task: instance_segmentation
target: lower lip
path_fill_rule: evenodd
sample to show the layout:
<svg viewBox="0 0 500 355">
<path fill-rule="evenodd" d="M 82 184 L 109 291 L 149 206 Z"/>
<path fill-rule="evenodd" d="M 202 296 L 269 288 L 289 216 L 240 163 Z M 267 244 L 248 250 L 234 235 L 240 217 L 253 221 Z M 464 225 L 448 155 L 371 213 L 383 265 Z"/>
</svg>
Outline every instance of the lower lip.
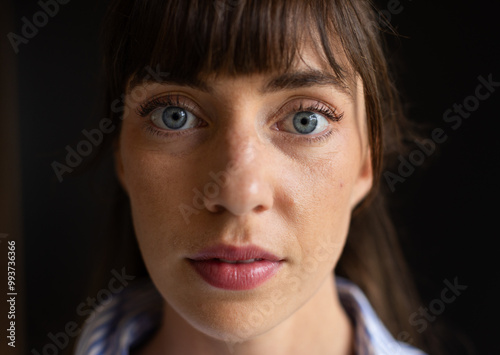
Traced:
<svg viewBox="0 0 500 355">
<path fill-rule="evenodd" d="M 201 261 L 190 260 L 191 264 L 200 276 L 209 284 L 215 287 L 228 290 L 249 290 L 258 287 L 272 277 L 278 270 L 281 265 L 279 261 L 262 260 L 249 263 L 228 263 L 213 259 L 209 260 L 199 260 Z"/>
</svg>

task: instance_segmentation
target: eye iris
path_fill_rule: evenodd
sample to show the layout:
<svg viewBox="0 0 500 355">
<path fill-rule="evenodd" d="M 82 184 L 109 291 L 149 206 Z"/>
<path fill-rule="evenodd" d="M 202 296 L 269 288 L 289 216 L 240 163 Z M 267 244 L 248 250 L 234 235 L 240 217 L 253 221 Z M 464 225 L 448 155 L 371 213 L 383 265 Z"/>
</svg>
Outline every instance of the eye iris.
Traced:
<svg viewBox="0 0 500 355">
<path fill-rule="evenodd" d="M 293 124 L 295 129 L 300 133 L 306 134 L 309 133 L 313 132 L 317 126 L 318 123 L 318 119 L 315 113 L 311 112 L 301 112 L 297 114 L 296 114 L 293 120 Z"/>
<path fill-rule="evenodd" d="M 173 129 L 178 129 L 185 125 L 188 117 L 186 111 L 181 108 L 177 107 L 169 107 L 164 110 L 162 117 L 162 121 L 168 128 Z"/>
</svg>

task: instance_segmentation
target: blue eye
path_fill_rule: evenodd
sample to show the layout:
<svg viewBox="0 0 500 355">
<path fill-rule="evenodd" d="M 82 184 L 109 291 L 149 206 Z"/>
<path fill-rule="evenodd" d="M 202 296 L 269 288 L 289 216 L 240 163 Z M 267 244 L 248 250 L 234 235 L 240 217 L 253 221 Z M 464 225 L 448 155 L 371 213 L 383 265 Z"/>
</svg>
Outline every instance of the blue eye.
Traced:
<svg viewBox="0 0 500 355">
<path fill-rule="evenodd" d="M 283 123 L 283 127 L 289 132 L 293 133 L 297 133 L 301 135 L 308 135 L 316 133 L 321 133 L 327 128 L 329 123 L 327 118 L 317 113 L 308 111 L 303 111 L 295 113 L 291 118 L 293 119 L 286 119 Z"/>
<path fill-rule="evenodd" d="M 154 111 L 151 116 L 151 121 L 158 127 L 167 130 L 182 130 L 191 128 L 196 127 L 197 123 L 197 118 L 190 112 L 180 107 L 174 106 L 169 106 L 167 107 L 161 108 Z"/>
</svg>

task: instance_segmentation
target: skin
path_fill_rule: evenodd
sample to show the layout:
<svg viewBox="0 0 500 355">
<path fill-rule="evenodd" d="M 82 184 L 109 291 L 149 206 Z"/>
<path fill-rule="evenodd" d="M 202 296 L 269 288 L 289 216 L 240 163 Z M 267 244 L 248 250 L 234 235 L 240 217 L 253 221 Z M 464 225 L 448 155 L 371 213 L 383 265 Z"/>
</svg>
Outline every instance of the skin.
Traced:
<svg viewBox="0 0 500 355">
<path fill-rule="evenodd" d="M 125 102 L 131 110 L 124 118 L 116 153 L 116 168 L 119 179 L 130 198 L 135 229 L 141 251 L 152 280 L 166 301 L 162 325 L 147 344 L 137 351 L 141 354 L 305 354 L 352 354 L 353 329 L 338 299 L 333 273 L 346 239 L 352 211 L 372 187 L 372 172 L 366 124 L 366 115 L 362 84 L 355 79 L 347 91 L 330 84 L 316 84 L 264 92 L 267 83 L 279 73 L 232 77 L 222 76 L 204 78 L 210 92 L 170 83 L 142 84 L 140 95 L 129 92 Z M 186 260 L 188 256 L 217 243 L 233 245 L 257 245 L 284 259 L 282 267 L 271 279 L 255 289 L 244 291 L 229 291 L 212 287 L 202 280 Z M 151 114 L 141 117 L 134 111 L 148 99 L 169 94 L 180 95 L 202 123 L 196 127 L 165 136 L 150 134 Z M 327 120 L 327 129 L 312 136 L 319 136 L 332 131 L 324 140 L 309 142 L 306 136 L 287 131 L 294 116 L 293 108 L 302 102 L 304 107 L 319 102 L 333 108 L 344 116 L 337 122 Z M 327 67 L 312 49 L 304 49 L 294 68 L 295 72 L 313 69 L 328 72 Z M 195 200 L 194 188 L 201 192 L 210 185 L 212 189 L 204 200 Z M 214 188 L 214 173 L 228 180 Z M 180 206 L 192 206 L 188 219 Z"/>
</svg>

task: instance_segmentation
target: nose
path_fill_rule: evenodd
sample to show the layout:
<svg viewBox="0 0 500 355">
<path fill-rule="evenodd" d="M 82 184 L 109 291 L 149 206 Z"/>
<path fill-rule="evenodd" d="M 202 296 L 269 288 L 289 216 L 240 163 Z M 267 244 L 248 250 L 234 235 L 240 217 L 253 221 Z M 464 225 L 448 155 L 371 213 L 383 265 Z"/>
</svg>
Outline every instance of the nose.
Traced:
<svg viewBox="0 0 500 355">
<path fill-rule="evenodd" d="M 226 139 L 224 144 L 219 145 L 220 158 L 218 163 L 225 167 L 218 172 L 211 174 L 212 178 L 217 180 L 220 185 L 219 193 L 208 196 L 204 199 L 207 210 L 214 213 L 219 213 L 226 211 L 237 216 L 243 216 L 252 213 L 260 213 L 272 208 L 273 202 L 273 192 L 271 180 L 271 173 L 272 163 L 261 142 L 255 137 L 239 135 Z"/>
</svg>

